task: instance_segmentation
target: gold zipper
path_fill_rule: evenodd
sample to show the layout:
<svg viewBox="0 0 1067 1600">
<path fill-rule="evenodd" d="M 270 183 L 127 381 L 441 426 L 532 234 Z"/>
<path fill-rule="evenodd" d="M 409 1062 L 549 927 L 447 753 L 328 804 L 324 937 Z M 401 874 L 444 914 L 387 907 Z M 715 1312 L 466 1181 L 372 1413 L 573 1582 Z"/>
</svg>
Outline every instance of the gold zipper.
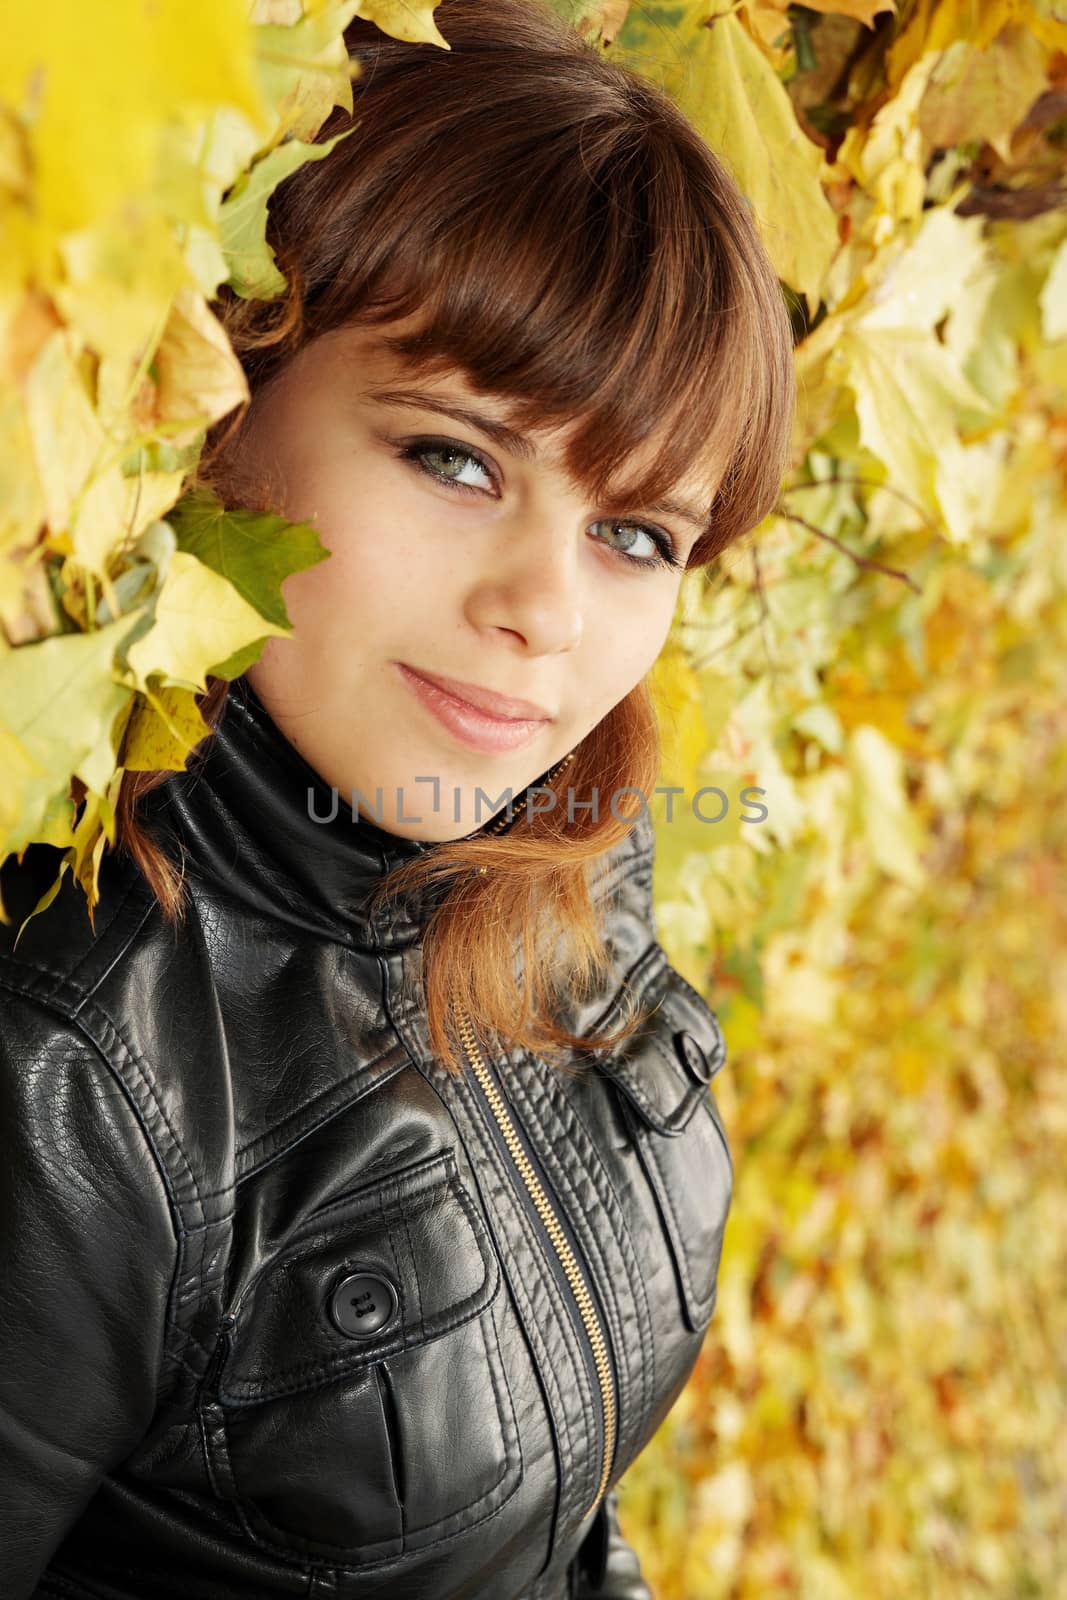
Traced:
<svg viewBox="0 0 1067 1600">
<path fill-rule="evenodd" d="M 575 758 L 577 752 L 571 751 L 546 773 L 544 782 L 540 787 L 553 783 L 560 774 Z M 498 817 L 492 820 L 482 831 L 488 834 L 499 834 L 503 829 L 514 821 L 514 808 L 510 818 L 505 807 L 504 812 Z M 487 869 L 483 867 L 476 870 L 483 872 Z M 528 793 L 529 784 L 523 794 Z"/>
<path fill-rule="evenodd" d="M 487 1071 L 466 1012 L 459 1012 L 459 1023 L 468 1058 L 494 1114 L 506 1144 L 554 1247 L 575 1298 L 590 1344 L 599 1381 L 604 1427 L 604 1446 L 600 1480 L 594 1498 L 585 1515 L 590 1516 L 599 1504 L 607 1488 L 615 1448 L 616 1418 L 614 1391 L 604 1332 L 586 1284 L 554 1210 L 517 1137 L 509 1111 Z"/>
<path fill-rule="evenodd" d="M 617 1422 L 614 1391 L 605 1335 L 587 1286 L 554 1210 L 517 1137 L 509 1111 L 487 1070 L 466 1012 L 459 1012 L 460 1029 L 468 1059 L 495 1117 L 505 1142 L 559 1259 L 577 1304 L 589 1341 L 599 1381 L 604 1429 L 604 1446 L 600 1480 L 594 1498 L 582 1521 L 592 1515 L 606 1491 L 614 1455 Z M 549 771 L 545 781 L 550 784 L 576 758 L 573 750 Z M 485 833 L 498 834 L 514 819 L 505 813 L 486 826 Z"/>
</svg>

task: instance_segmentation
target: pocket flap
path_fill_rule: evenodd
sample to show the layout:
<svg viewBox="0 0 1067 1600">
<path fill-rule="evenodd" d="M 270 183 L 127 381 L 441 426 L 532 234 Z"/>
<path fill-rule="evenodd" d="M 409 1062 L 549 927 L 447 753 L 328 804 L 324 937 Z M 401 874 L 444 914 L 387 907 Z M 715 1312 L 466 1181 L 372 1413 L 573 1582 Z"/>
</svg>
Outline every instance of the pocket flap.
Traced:
<svg viewBox="0 0 1067 1600">
<path fill-rule="evenodd" d="M 701 1102 L 708 1098 L 708 1084 L 726 1062 L 725 1040 L 715 1014 L 696 990 L 670 965 L 661 946 L 654 945 L 645 964 L 631 975 L 630 984 L 644 1012 L 654 1007 L 622 1045 L 598 1060 L 598 1069 L 611 1078 L 646 1126 L 667 1137 L 683 1132 Z"/>
<path fill-rule="evenodd" d="M 499 1263 L 483 1221 L 456 1168 L 455 1152 L 447 1149 L 333 1201 L 305 1223 L 282 1254 L 268 1262 L 241 1298 L 217 1395 L 224 1405 L 246 1405 L 309 1388 L 436 1338 L 483 1312 L 501 1286 Z M 338 1317 L 338 1297 L 351 1281 L 356 1297 L 353 1311 Z M 360 1326 L 360 1312 L 370 1308 L 369 1331 Z"/>
</svg>

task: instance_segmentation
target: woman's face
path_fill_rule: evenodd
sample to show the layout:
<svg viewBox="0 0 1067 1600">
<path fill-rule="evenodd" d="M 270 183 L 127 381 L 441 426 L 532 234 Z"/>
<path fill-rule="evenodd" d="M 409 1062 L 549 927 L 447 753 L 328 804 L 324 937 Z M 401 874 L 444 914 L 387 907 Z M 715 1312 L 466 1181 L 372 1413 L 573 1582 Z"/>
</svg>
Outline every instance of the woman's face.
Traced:
<svg viewBox="0 0 1067 1600">
<path fill-rule="evenodd" d="M 322 336 L 304 348 L 250 410 L 238 449 L 236 480 L 270 484 L 274 507 L 289 519 L 313 522 L 332 557 L 287 579 L 282 589 L 295 633 L 270 640 L 246 675 L 281 731 L 338 795 L 341 816 L 356 796 L 360 811 L 393 834 L 433 842 L 457 839 L 480 827 L 575 746 L 648 673 L 668 634 L 687 556 L 701 531 L 679 508 L 655 512 L 640 505 L 612 518 L 564 476 L 557 453 L 560 434 L 530 433 L 528 452 L 446 412 L 455 405 L 497 421 L 505 407 L 469 389 L 458 374 L 414 383 L 401 360 L 383 349 L 375 329 L 347 328 Z M 528 701 L 539 707 L 533 727 L 481 720 L 408 675 L 406 668 Z M 675 495 L 697 518 L 709 491 L 706 478 L 677 485 Z M 657 533 L 672 545 L 679 567 L 658 564 Z"/>
</svg>

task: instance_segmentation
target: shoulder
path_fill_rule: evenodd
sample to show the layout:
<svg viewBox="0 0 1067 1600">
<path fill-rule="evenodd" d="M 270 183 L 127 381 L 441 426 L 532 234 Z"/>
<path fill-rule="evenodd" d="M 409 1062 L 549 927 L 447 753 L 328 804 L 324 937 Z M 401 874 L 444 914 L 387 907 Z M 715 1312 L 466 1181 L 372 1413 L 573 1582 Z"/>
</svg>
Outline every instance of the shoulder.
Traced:
<svg viewBox="0 0 1067 1600">
<path fill-rule="evenodd" d="M 69 871 L 64 874 L 58 892 L 47 907 L 33 915 L 40 900 L 54 883 L 64 854 L 52 845 L 31 844 L 21 860 L 11 855 L 0 866 L 0 896 L 9 921 L 0 925 L 0 980 L 7 988 L 20 990 L 61 1012 L 74 1013 L 85 996 L 97 987 L 114 961 L 136 938 L 138 931 L 150 920 L 156 904 L 144 879 L 128 856 L 105 855 L 100 874 L 101 898 L 90 919 L 86 898 Z"/>
<path fill-rule="evenodd" d="M 154 1145 L 151 1124 L 103 1048 L 69 1005 L 44 992 L 44 976 L 8 959 L 0 962 L 0 1280 L 5 1288 L 0 1303 L 0 1412 L 5 1418 L 5 1448 L 0 1466 L 0 1494 L 13 1535 L 0 1559 L 3 1575 L 28 1580 L 90 1498 L 104 1470 L 127 1455 L 143 1435 L 170 1383 L 169 1310 L 182 1266 L 184 1248 L 165 1167 Z"/>
<path fill-rule="evenodd" d="M 179 1233 L 204 1223 L 202 1194 L 227 1187 L 231 1130 L 219 1125 L 218 1108 L 228 1101 L 217 1080 L 226 1054 L 209 1039 L 214 984 L 195 905 L 181 924 L 169 925 L 141 873 L 126 855 L 105 856 L 100 875 L 101 896 L 91 922 L 84 894 L 68 872 L 48 908 L 25 920 L 55 877 L 61 853 L 48 846 L 33 845 L 20 863 L 11 857 L 0 869 L 0 891 L 10 921 L 0 926 L 0 1063 L 8 1114 L 19 1117 L 28 1137 L 95 1140 L 99 1157 L 134 1171 L 145 1202 L 154 1193 Z M 7 1116 L 0 1126 L 0 1146 L 12 1136 Z M 68 1115 L 61 1097 L 72 1097 Z"/>
</svg>

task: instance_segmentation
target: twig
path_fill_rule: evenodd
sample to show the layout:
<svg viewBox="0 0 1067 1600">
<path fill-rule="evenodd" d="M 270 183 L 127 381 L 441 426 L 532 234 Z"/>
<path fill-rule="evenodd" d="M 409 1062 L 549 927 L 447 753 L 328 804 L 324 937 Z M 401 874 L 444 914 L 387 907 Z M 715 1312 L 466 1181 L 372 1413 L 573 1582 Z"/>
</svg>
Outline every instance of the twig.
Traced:
<svg viewBox="0 0 1067 1600">
<path fill-rule="evenodd" d="M 887 482 L 838 474 L 833 474 L 808 482 L 793 483 L 783 488 L 783 493 L 787 493 L 819 487 L 827 483 L 850 484 L 880 489 L 897 497 L 917 513 L 928 528 L 940 537 L 940 531 L 938 525 L 918 502 L 894 485 Z"/>
<path fill-rule="evenodd" d="M 897 578 L 904 582 L 917 594 L 922 594 L 921 586 L 905 572 L 899 569 L 894 569 L 872 558 L 863 557 L 850 549 L 840 540 L 821 529 L 807 519 L 782 508 L 779 512 L 785 519 L 802 527 L 819 538 L 828 542 L 847 556 L 859 567 L 877 570 L 889 576 Z"/>
</svg>

